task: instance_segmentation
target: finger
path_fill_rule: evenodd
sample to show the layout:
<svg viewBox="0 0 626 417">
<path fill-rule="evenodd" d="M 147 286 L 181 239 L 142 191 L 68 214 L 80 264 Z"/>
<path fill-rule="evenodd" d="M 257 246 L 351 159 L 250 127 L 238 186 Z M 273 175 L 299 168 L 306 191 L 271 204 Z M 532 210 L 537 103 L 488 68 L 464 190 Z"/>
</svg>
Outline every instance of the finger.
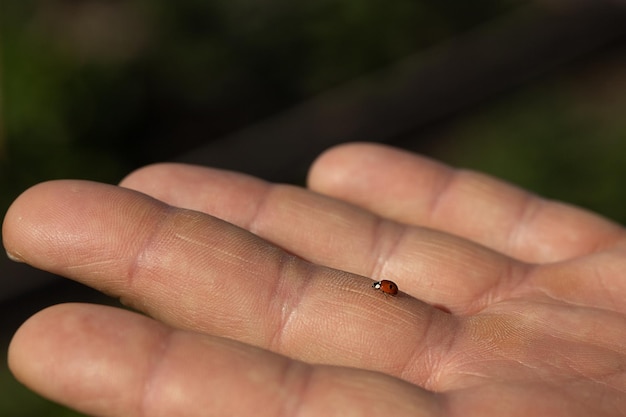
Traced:
<svg viewBox="0 0 626 417">
<path fill-rule="evenodd" d="M 433 416 L 440 405 L 436 396 L 405 382 L 378 374 L 353 369 L 307 365 L 263 350 L 220 338 L 204 336 L 194 333 L 174 330 L 148 318 L 129 312 L 102 306 L 70 304 L 56 306 L 40 312 L 23 325 L 12 341 L 9 353 L 9 364 L 17 378 L 44 396 L 88 414 L 115 417 L 186 415 L 191 416 L 224 415 L 250 416 L 309 415 L 338 416 L 350 413 L 358 415 L 385 416 L 393 409 L 395 416 Z"/>
<path fill-rule="evenodd" d="M 578 208 L 541 199 L 510 185 L 487 176 L 464 170 L 455 170 L 431 160 L 383 146 L 367 144 L 349 144 L 332 149 L 321 156 L 312 167 L 309 176 L 309 185 L 313 190 L 351 202 L 386 217 L 410 224 L 427 226 L 465 237 L 522 260 L 536 263 L 553 262 L 592 252 L 624 240 L 624 230 L 618 225 Z"/>
<path fill-rule="evenodd" d="M 537 292 L 544 296 L 579 307 L 583 306 L 626 314 L 626 284 L 625 273 L 626 269 L 625 246 L 621 245 L 609 250 L 595 253 L 568 262 L 545 265 L 536 269 L 528 275 L 527 284 Z M 602 323 L 604 328 L 607 323 Z"/>
<path fill-rule="evenodd" d="M 590 359 L 580 351 L 581 362 L 568 361 L 567 353 L 543 356 L 550 366 L 533 370 L 527 361 L 506 361 L 498 351 L 496 360 L 489 361 L 475 349 L 486 342 L 478 339 L 478 346 L 465 346 L 469 356 L 455 355 L 463 369 L 450 369 L 442 376 L 453 388 L 435 395 L 412 385 L 384 375 L 354 369 L 308 365 L 235 342 L 171 329 L 145 317 L 107 307 L 75 304 L 55 306 L 38 314 L 25 323 L 15 336 L 9 350 L 9 364 L 18 379 L 45 396 L 91 415 L 109 416 L 234 415 L 242 416 L 309 415 L 339 416 L 350 415 L 387 416 L 391 410 L 394 416 L 566 415 L 570 416 L 613 415 L 624 406 L 623 383 L 615 372 L 616 361 L 599 375 L 579 373 L 578 367 Z M 503 347 L 511 345 L 511 341 L 497 337 L 491 332 L 486 336 Z M 551 374 L 555 365 L 575 370 L 575 375 L 557 370 Z M 540 378 L 510 372 L 516 366 Z M 529 351 L 520 344 L 518 351 Z M 609 384 L 598 383 L 608 377 Z M 511 326 L 512 336 L 518 332 Z M 548 348 L 544 338 L 541 343 Z"/>
<path fill-rule="evenodd" d="M 270 184 L 255 178 L 231 172 L 177 164 L 159 164 L 136 171 L 122 182 L 123 186 L 142 191 L 170 204 L 205 212 L 246 229 L 301 257 L 313 262 L 376 279 L 390 279 L 397 282 L 403 290 L 422 300 L 459 314 L 470 314 L 506 296 L 524 277 L 527 266 L 466 240 L 429 229 L 411 227 L 381 218 L 361 208 L 296 187 Z"/>
<path fill-rule="evenodd" d="M 248 232 L 205 214 L 174 208 L 133 191 L 107 185 L 76 181 L 58 181 L 41 184 L 25 192 L 9 209 L 4 226 L 5 246 L 10 253 L 37 267 L 67 276 L 111 294 L 122 297 L 125 302 L 173 326 L 228 337 L 311 362 L 352 366 L 381 371 L 395 375 L 403 372 L 407 359 L 417 364 L 407 375 L 416 380 L 427 379 L 433 356 L 454 334 L 456 319 L 404 293 L 397 297 L 387 297 L 372 288 L 369 279 L 307 262 L 283 251 Z M 388 350 L 388 340 L 394 340 L 394 350 Z"/>
</svg>

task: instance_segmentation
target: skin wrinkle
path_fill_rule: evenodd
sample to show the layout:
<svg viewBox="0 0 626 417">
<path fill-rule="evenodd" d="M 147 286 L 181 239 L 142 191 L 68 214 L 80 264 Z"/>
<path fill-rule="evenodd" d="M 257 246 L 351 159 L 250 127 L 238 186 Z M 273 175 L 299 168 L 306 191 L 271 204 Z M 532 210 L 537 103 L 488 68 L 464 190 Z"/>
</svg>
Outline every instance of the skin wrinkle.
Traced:
<svg viewBox="0 0 626 417">
<path fill-rule="evenodd" d="M 405 304 L 396 303 L 397 300 L 405 297 L 404 293 L 401 293 L 394 298 L 388 295 L 382 295 L 386 302 L 386 303 L 380 307 L 380 316 L 385 316 L 387 320 L 399 325 L 403 324 L 408 328 L 412 328 L 416 322 L 420 323 L 434 318 L 433 314 L 441 311 L 434 308 L 427 308 L 428 314 L 424 315 L 418 314 L 412 310 L 406 308 Z M 381 299 L 380 294 L 374 291 L 370 291 L 372 299 Z M 407 297 L 412 297 L 407 295 Z"/>
<path fill-rule="evenodd" d="M 277 272 L 277 277 L 268 297 L 268 306 L 267 317 L 279 317 L 279 319 L 268 338 L 267 347 L 270 351 L 281 353 L 285 352 L 284 345 L 284 339 L 286 335 L 291 327 L 299 324 L 293 322 L 297 315 L 298 310 L 308 291 L 313 271 L 311 266 L 307 262 L 305 269 L 305 274 L 302 274 L 302 267 L 296 268 L 299 261 L 295 256 L 282 252 L 281 260 L 279 262 L 280 268 Z M 296 280 L 291 279 L 292 274 L 298 277 L 303 277 Z M 294 289 L 294 281 L 301 282 Z M 295 268 L 299 274 L 291 273 Z M 281 300 L 280 303 L 274 303 L 273 300 Z M 270 319 L 270 323 L 275 322 Z"/>
<path fill-rule="evenodd" d="M 525 246 L 523 243 L 532 222 L 535 218 L 541 207 L 545 205 L 544 200 L 531 194 L 524 193 L 522 202 L 518 204 L 518 212 L 515 217 L 517 219 L 511 223 L 509 229 L 506 233 L 506 253 L 514 253 Z"/>
<path fill-rule="evenodd" d="M 592 382 L 597 382 L 597 378 L 585 371 L 580 367 L 587 363 L 593 363 L 597 357 L 606 357 L 599 352 L 596 352 L 590 355 L 589 358 L 563 355 L 555 351 L 550 350 L 550 355 L 546 357 L 544 361 L 540 361 L 545 365 L 548 365 L 555 370 L 563 371 L 564 369 L 575 372 Z M 546 383 L 555 383 L 554 374 L 549 379 L 545 379 L 542 372 L 537 372 L 545 369 L 545 366 L 540 367 L 538 363 L 534 365 L 523 359 L 523 351 L 518 353 L 522 356 L 517 358 L 502 355 L 501 347 L 491 353 L 497 354 L 505 360 L 518 363 L 531 371 L 532 376 L 544 379 Z M 487 333 L 499 340 L 505 341 L 506 340 L 524 339 L 533 340 L 528 336 L 523 332 L 514 337 L 510 337 L 510 335 L 494 333 L 487 329 L 480 334 Z M 560 335 L 552 335 L 556 340 L 569 343 L 577 340 L 576 334 L 568 333 L 564 333 Z M 622 352 L 616 352 L 604 345 L 599 343 L 595 346 L 601 351 L 607 351 L 621 356 Z M 457 362 L 456 367 L 462 367 L 466 365 Z M 464 364 L 474 364 L 474 361 L 468 360 Z M 499 343 L 488 343 L 488 345 L 499 346 Z M 519 330 L 509 325 L 515 333 Z M 481 341 L 487 341 L 483 336 L 479 336 Z M 461 374 L 466 374 L 469 372 L 465 370 Z M 617 385 L 624 382 L 617 381 Z M 524 349 L 530 349 L 527 345 Z M 561 360 L 555 360 L 560 356 Z M 476 358 L 477 354 L 471 356 Z M 519 319 L 524 319 L 521 315 Z M 604 376 L 604 372 L 599 376 Z M 480 318 L 476 317 L 474 321 Z M 567 375 L 572 374 L 569 371 Z M 490 327 L 496 328 L 494 325 Z"/>
<path fill-rule="evenodd" d="M 441 360 L 448 355 L 448 351 L 443 350 L 436 356 L 431 354 L 433 348 L 425 344 L 421 344 L 420 340 L 432 341 L 432 336 L 434 323 L 444 314 L 448 315 L 434 308 L 428 309 L 428 317 L 420 317 L 419 320 L 426 324 L 423 328 L 420 336 L 414 335 L 415 343 L 412 344 L 413 348 L 411 354 L 406 357 L 398 374 L 401 379 L 414 383 L 426 389 L 436 391 L 439 382 L 437 378 L 433 378 L 433 375 L 442 375 L 444 367 L 441 364 Z M 449 349 L 452 345 L 451 341 L 452 337 L 449 336 L 447 343 L 442 343 L 438 342 L 437 348 L 441 349 L 441 345 L 445 344 Z M 410 375 L 421 375 L 426 377 L 417 381 Z M 431 358 L 438 357 L 439 359 L 435 361 L 424 361 L 425 357 Z M 448 332 L 447 335 L 453 335 L 456 332 Z M 420 369 L 420 372 L 415 372 L 416 369 Z"/>
<path fill-rule="evenodd" d="M 441 178 L 436 186 L 437 190 L 436 192 L 432 191 L 432 199 L 428 205 L 428 208 L 426 212 L 426 219 L 425 224 L 437 224 L 435 220 L 438 216 L 439 212 L 441 209 L 441 205 L 454 185 L 458 180 L 462 172 L 461 170 L 445 170 L 445 178 Z"/>
<path fill-rule="evenodd" d="M 557 351 L 553 354 L 563 359 L 563 364 L 558 366 L 553 364 L 551 364 L 554 368 L 560 371 L 565 367 L 570 373 L 576 374 L 580 377 L 584 378 L 584 384 L 600 385 L 604 389 L 608 389 L 616 391 L 618 393 L 623 394 L 626 390 L 613 385 L 600 378 L 606 378 L 608 374 L 604 373 L 598 376 L 595 376 L 584 371 L 576 366 L 576 362 L 571 363 L 573 359 Z M 582 383 L 579 379 L 574 379 L 571 375 L 562 383 L 570 383 L 570 381 L 574 381 L 576 386 Z M 581 399 L 581 406 L 585 404 Z"/>
<path fill-rule="evenodd" d="M 509 383 L 513 382 L 518 383 L 525 381 L 539 381 L 545 385 L 553 385 L 557 383 L 552 377 L 536 372 L 539 366 L 534 366 L 521 360 L 508 358 L 497 352 L 499 356 L 488 359 L 479 359 L 473 358 L 457 364 L 446 371 L 451 383 L 444 387 L 442 392 L 449 392 L 455 389 L 461 380 L 460 386 L 464 389 L 470 389 L 482 385 L 496 385 L 502 383 Z M 478 370 L 478 365 L 480 364 L 489 369 L 488 364 L 492 364 L 490 368 L 501 367 L 503 363 L 513 365 L 513 367 L 521 367 L 527 369 L 528 373 L 521 376 L 518 371 L 516 379 L 512 381 L 509 375 L 495 374 Z"/>
<path fill-rule="evenodd" d="M 607 326 L 609 323 L 603 323 L 598 330 L 600 334 L 592 334 L 585 340 L 585 335 L 579 330 L 575 333 L 562 331 L 558 328 L 554 328 L 553 324 L 548 321 L 541 321 L 540 324 L 545 327 L 551 329 L 552 337 L 568 342 L 574 341 L 577 342 L 584 342 L 585 344 L 593 346 L 599 349 L 606 350 L 619 356 L 626 355 L 626 346 L 611 340 L 611 344 L 606 337 L 602 338 L 602 332 L 603 326 Z M 605 315 L 608 313 L 613 315 L 620 323 L 615 327 L 620 328 L 623 322 L 620 315 L 612 311 L 596 307 L 591 307 L 583 305 L 577 306 L 569 302 L 567 309 L 571 312 L 575 309 L 587 311 L 592 310 L 596 310 Z M 535 301 L 536 305 L 559 306 L 559 302 L 554 303 Z M 570 324 L 567 328 L 571 328 Z"/>
<path fill-rule="evenodd" d="M 269 191 L 265 193 L 260 204 L 254 215 L 252 220 L 247 221 L 247 229 L 253 233 L 261 235 L 273 242 L 280 241 L 279 246 L 284 246 L 283 236 L 274 236 L 271 229 L 266 224 L 275 221 L 276 211 L 284 210 L 283 216 L 293 215 L 299 219 L 305 214 L 307 218 L 323 219 L 326 223 L 334 225 L 334 229 L 340 232 L 350 227 L 350 222 L 355 219 L 345 216 L 346 210 L 354 212 L 354 206 L 348 203 L 342 202 L 339 207 L 341 213 L 336 215 L 333 209 L 337 207 L 338 202 L 320 194 L 313 200 L 299 189 L 288 185 L 270 185 L 266 187 Z M 333 233 L 329 233 L 324 236 L 327 252 L 326 256 L 333 257 L 334 249 L 338 243 Z M 352 265 L 348 264 L 338 268 L 348 272 L 358 272 L 361 265 Z M 306 250 L 302 247 L 297 250 L 297 255 L 311 261 L 315 261 L 306 257 Z M 310 230 L 305 229 L 307 233 L 302 232 L 302 242 L 306 245 Z M 275 201 L 288 200 L 288 203 L 282 204 L 278 207 L 274 206 Z M 364 220 L 376 217 L 370 214 L 363 216 Z M 329 265 L 337 267 L 332 260 L 327 260 Z M 343 242 L 341 247 L 345 250 L 348 242 Z M 275 207 L 273 213 L 268 213 L 271 207 Z M 303 197 L 307 201 L 300 201 Z"/>
<path fill-rule="evenodd" d="M 73 265 L 69 265 L 63 268 L 67 271 L 79 271 L 85 269 L 93 269 L 96 267 L 112 265 L 118 261 L 115 259 L 108 259 L 105 260 L 89 262 L 81 264 Z M 100 273 L 91 270 L 90 275 L 97 275 Z M 103 276 L 107 273 L 102 273 Z"/>
<path fill-rule="evenodd" d="M 615 306 L 619 304 L 622 300 L 617 300 L 614 295 L 614 292 L 610 290 L 605 280 L 605 273 L 603 273 L 599 265 L 595 265 L 595 266 L 591 268 L 594 283 L 599 287 L 601 292 L 605 293 L 610 300 L 612 305 Z"/>
<path fill-rule="evenodd" d="M 603 294 L 603 298 L 606 306 L 609 300 L 612 308 L 607 310 L 614 312 L 623 311 L 623 307 L 619 308 L 623 305 L 623 300 L 615 297 L 615 293 L 620 292 L 618 288 L 612 289 L 615 285 L 606 277 L 611 275 L 618 276 L 620 270 L 619 266 L 615 271 L 610 268 L 608 270 L 599 263 L 597 263 L 585 269 L 591 273 L 592 278 L 588 279 L 593 282 L 599 288 L 599 292 Z M 607 257 L 609 258 L 604 265 L 614 265 L 611 261 L 612 254 L 605 253 L 599 254 L 593 254 L 594 258 L 603 257 Z"/>
<path fill-rule="evenodd" d="M 311 381 L 320 368 L 315 368 L 305 363 L 275 354 L 267 354 L 273 356 L 268 358 L 273 365 L 279 366 L 279 371 L 274 367 L 268 375 L 264 365 L 257 368 L 253 363 L 251 368 L 234 367 L 238 377 L 243 384 L 257 386 L 264 391 L 264 395 L 270 397 L 270 406 L 278 406 L 277 415 L 282 416 L 298 416 L 303 404 L 315 404 L 304 399 L 312 385 Z M 189 333 L 176 330 L 166 333 L 168 341 L 161 344 L 158 355 L 152 361 L 151 371 L 146 374 L 145 395 L 140 402 L 141 416 L 162 415 L 162 406 L 164 403 L 167 409 L 172 407 L 167 401 L 172 399 L 167 380 L 163 383 L 164 378 L 168 378 L 171 369 L 171 365 L 176 363 L 176 358 L 180 356 L 180 342 L 188 342 Z M 207 343 L 206 355 L 212 355 L 211 349 L 216 348 L 218 355 L 223 348 L 229 350 L 235 361 L 243 363 L 254 359 L 254 355 L 250 355 L 237 340 L 222 346 L 220 337 L 203 338 Z M 176 394 L 183 388 L 181 376 L 174 374 Z M 227 390 L 232 389 L 232 378 L 228 379 L 225 386 Z M 209 384 L 220 383 L 211 375 L 206 375 L 210 380 Z M 164 388 L 153 390 L 150 385 Z M 163 364 L 169 362 L 165 369 Z M 176 348 L 171 347 L 176 344 Z"/>
<path fill-rule="evenodd" d="M 283 369 L 281 373 L 282 377 L 276 384 L 280 387 L 287 387 L 290 395 L 284 400 L 276 417 L 299 417 L 303 412 L 303 404 L 310 404 L 315 402 L 305 400 L 310 396 L 310 392 L 312 385 L 312 381 L 318 369 L 308 364 L 293 360 L 286 360 Z M 294 380 L 298 383 L 297 389 L 293 387 Z"/>
<path fill-rule="evenodd" d="M 243 221 L 243 228 L 267 241 L 286 252 L 291 253 L 288 249 L 271 237 L 271 230 L 264 226 L 267 218 L 272 216 L 267 214 L 269 210 L 274 206 L 272 204 L 275 199 L 280 201 L 282 195 L 287 195 L 291 197 L 293 192 L 301 192 L 298 188 L 293 186 L 281 184 L 264 184 L 263 192 L 261 196 L 256 199 L 255 204 L 255 208 L 251 217 Z M 312 206 L 300 204 L 302 211 L 309 212 L 314 211 Z M 301 259 L 311 262 L 300 250 L 297 256 Z M 296 201 L 291 201 L 291 211 L 298 211 L 294 209 Z M 330 213 L 324 211 L 325 216 Z"/>
<path fill-rule="evenodd" d="M 471 248 L 465 248 L 461 253 L 460 249 L 454 253 L 449 252 L 447 246 L 430 236 L 418 242 L 416 247 L 409 247 L 400 252 L 400 257 L 405 258 L 409 257 L 410 252 L 415 252 L 413 256 L 420 257 L 424 266 L 432 264 L 447 264 L 449 260 L 461 266 L 461 259 L 467 264 L 464 270 L 468 280 L 472 280 L 474 271 L 483 270 L 474 263 L 479 260 L 480 252 L 485 253 L 490 257 L 499 256 L 489 249 L 478 246 Z M 464 314 L 476 313 L 475 308 L 484 308 L 489 300 L 502 298 L 502 296 L 494 297 L 491 293 L 499 289 L 498 285 L 505 285 L 503 278 L 504 271 L 489 275 L 494 277 L 480 288 L 470 287 L 465 291 L 462 287 L 454 290 L 462 292 L 455 295 L 463 301 L 463 310 L 457 312 Z M 430 280 L 436 278 L 425 278 L 432 275 L 430 271 L 421 268 L 405 270 L 401 273 L 411 276 L 420 275 L 420 287 L 431 286 Z M 436 234 L 439 232 L 424 229 L 423 233 Z M 504 265 L 497 268 L 508 270 L 506 261 Z M 480 282 L 485 279 L 481 276 L 475 277 Z M 466 305 L 469 299 L 475 300 Z M 446 307 L 454 308 L 453 304 Z M 441 236 L 433 236 L 439 238 Z M 453 237 L 449 239 L 457 239 Z"/>
<path fill-rule="evenodd" d="M 425 337 L 430 337 L 424 340 L 430 340 L 432 345 L 436 345 L 441 350 L 439 355 L 429 355 L 429 357 L 433 357 L 437 359 L 431 366 L 428 377 L 424 382 L 424 388 L 436 391 L 444 389 L 442 382 L 453 359 L 453 352 L 458 342 L 458 336 L 460 332 L 458 330 L 461 325 L 462 321 L 458 316 L 449 315 L 448 317 L 444 316 L 449 313 L 437 312 L 434 317 L 440 316 L 446 318 L 448 323 L 451 323 L 451 331 L 440 333 L 447 338 L 435 341 L 432 336 L 429 336 L 429 332 L 437 333 L 433 324 L 428 327 L 428 331 L 425 333 Z"/>
<path fill-rule="evenodd" d="M 485 287 L 482 293 L 475 295 L 476 301 L 470 304 L 467 309 L 475 314 L 480 312 L 489 307 L 501 301 L 507 300 L 513 297 L 520 288 L 527 283 L 528 269 L 527 265 L 516 261 L 511 258 L 506 258 L 502 260 L 501 271 L 495 281 L 495 285 L 490 285 Z"/>
<path fill-rule="evenodd" d="M 519 292 L 521 288 L 527 285 L 529 273 L 533 266 L 508 257 L 502 259 L 499 276 L 495 281 L 495 285 L 488 286 L 484 292 L 476 298 L 481 301 L 482 305 L 481 311 L 486 308 L 499 302 L 513 298 L 515 294 Z"/>
<path fill-rule="evenodd" d="M 617 300 L 613 304 L 616 308 L 607 308 L 605 301 L 606 297 L 612 297 L 611 291 L 603 294 L 604 307 L 597 307 L 598 302 L 590 301 L 585 301 L 579 297 L 573 297 L 572 292 L 576 295 L 580 291 L 575 291 L 578 284 L 577 280 L 568 279 L 563 277 L 559 270 L 555 271 L 547 270 L 538 265 L 530 267 L 527 279 L 529 286 L 522 291 L 519 295 L 530 294 L 537 294 L 545 297 L 558 303 L 565 303 L 571 306 L 591 308 L 606 312 L 619 313 L 624 311 L 624 307 L 619 308 L 622 303 Z M 563 292 L 563 285 L 568 285 L 568 292 Z M 558 268 L 559 264 L 547 266 L 550 268 L 554 267 Z M 546 279 L 546 271 L 549 272 L 549 279 Z M 588 264 L 584 264 L 580 267 L 584 267 Z M 595 286 L 596 281 L 592 280 Z M 597 256 L 593 254 L 590 256 Z"/>
<path fill-rule="evenodd" d="M 225 259 L 229 259 L 228 262 L 234 265 L 238 265 L 241 263 L 250 265 L 253 263 L 246 258 L 238 255 L 228 250 L 223 249 L 218 246 L 207 244 L 198 239 L 194 239 L 177 232 L 176 231 L 173 235 L 175 238 L 187 243 L 203 248 L 208 249 L 213 253 L 218 253 L 223 255 L 227 258 L 220 258 L 220 260 L 225 261 Z M 248 273 L 256 274 L 256 270 L 255 272 L 252 268 Z M 235 260 L 232 262 L 229 260 Z"/>
<path fill-rule="evenodd" d="M 402 227 L 396 223 L 379 216 L 373 216 L 372 237 L 372 247 L 370 250 L 371 257 L 376 260 L 370 269 L 369 277 L 376 280 L 387 278 L 387 269 L 390 261 L 396 252 L 400 244 L 407 232 L 408 226 Z M 389 241 L 393 242 L 390 244 L 386 243 Z"/>
<path fill-rule="evenodd" d="M 576 333 L 566 332 L 561 332 L 556 328 L 551 336 L 552 337 L 560 341 L 569 342 L 584 342 L 588 345 L 594 346 L 596 349 L 604 351 L 609 352 L 620 357 L 626 355 L 626 346 L 621 346 L 623 345 L 613 343 L 609 344 L 607 340 L 603 340 L 603 343 L 598 342 L 594 342 L 588 341 L 584 337 L 580 337 L 580 334 Z M 596 353 L 590 356 L 594 358 L 598 356 Z"/>
<path fill-rule="evenodd" d="M 148 371 L 142 380 L 140 392 L 141 396 L 138 402 L 137 412 L 139 417 L 152 417 L 154 414 L 148 404 L 156 398 L 163 398 L 163 395 L 152 395 L 159 387 L 157 377 L 171 348 L 176 331 L 168 326 L 163 326 L 164 332 L 160 339 L 159 348 L 152 351 L 154 356 L 151 361 Z"/>
<path fill-rule="evenodd" d="M 567 369 L 568 373 L 572 373 L 588 380 L 595 383 L 599 382 L 591 375 L 579 367 L 574 365 L 577 365 L 570 356 L 564 355 L 558 351 L 553 352 L 554 357 L 560 358 L 558 366 L 556 364 L 555 366 L 558 370 Z M 607 385 L 609 384 L 603 383 L 600 385 Z"/>
<path fill-rule="evenodd" d="M 510 314 L 505 317 L 493 312 L 493 314 L 482 314 L 465 318 L 461 321 L 463 329 L 456 334 L 455 344 L 448 359 L 446 374 L 459 376 L 476 372 L 477 364 L 491 362 L 498 363 L 503 362 L 521 365 L 526 368 L 534 368 L 529 364 L 525 363 L 525 350 L 529 349 L 529 343 L 533 340 L 533 335 L 529 334 L 524 322 L 527 318 L 522 314 Z M 465 345 L 470 340 L 474 348 L 470 351 L 465 350 L 457 353 L 456 345 Z M 497 378 L 495 374 L 491 373 L 491 378 Z"/>
<path fill-rule="evenodd" d="M 516 248 L 523 247 L 518 244 L 525 235 L 521 229 L 527 229 L 530 222 L 541 207 L 545 206 L 545 200 L 541 198 L 528 193 L 519 192 L 522 199 L 521 207 L 517 216 L 521 222 L 516 225 L 506 222 L 509 226 L 506 240 L 505 253 L 516 253 Z M 436 193 L 430 208 L 430 223 L 438 216 L 438 212 L 442 206 L 441 200 L 446 200 L 448 194 L 454 194 L 456 185 L 459 184 L 482 190 L 488 191 L 493 194 L 490 186 L 482 181 L 483 175 L 470 170 L 459 169 L 448 173 L 449 180 L 445 182 L 440 191 Z"/>
<path fill-rule="evenodd" d="M 153 250 L 155 242 L 159 242 L 162 240 L 157 238 L 161 236 L 166 227 L 172 222 L 172 218 L 179 209 L 177 209 L 164 203 L 160 203 L 163 214 L 157 218 L 160 218 L 154 225 L 154 227 L 147 227 L 150 232 L 147 238 L 143 240 L 141 245 L 137 250 L 133 257 L 131 263 L 127 266 L 126 279 L 129 294 L 136 291 L 136 280 L 140 273 L 143 269 L 142 260 L 148 258 L 146 254 Z"/>
<path fill-rule="evenodd" d="M 248 220 L 244 226 L 245 229 L 256 235 L 259 235 L 259 222 L 264 218 L 264 214 L 269 204 L 272 194 L 274 194 L 279 186 L 279 185 L 268 183 L 266 183 L 263 189 L 262 195 L 256 197 L 253 202 L 255 206 L 252 217 L 248 219 Z"/>
</svg>

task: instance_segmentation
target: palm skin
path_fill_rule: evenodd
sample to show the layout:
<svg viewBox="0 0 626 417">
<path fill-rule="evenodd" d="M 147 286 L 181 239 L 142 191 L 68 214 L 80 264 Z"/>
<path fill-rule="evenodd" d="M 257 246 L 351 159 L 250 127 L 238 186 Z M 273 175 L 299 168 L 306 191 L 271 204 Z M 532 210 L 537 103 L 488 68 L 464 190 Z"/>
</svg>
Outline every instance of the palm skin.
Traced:
<svg viewBox="0 0 626 417">
<path fill-rule="evenodd" d="M 69 304 L 48 308 L 28 320 L 15 335 L 9 350 L 9 364 L 16 377 L 43 395 L 94 416 L 487 416 L 625 416 L 626 410 L 626 236 L 622 227 L 583 210 L 544 200 L 481 174 L 453 170 L 430 160 L 375 144 L 342 145 L 323 154 L 310 170 L 308 189 L 272 184 L 239 174 L 176 164 L 153 165 L 132 173 L 119 187 L 79 181 L 54 181 L 33 187 L 14 202 L 3 223 L 3 242 L 11 257 L 79 281 L 115 296 L 148 316 L 104 306 Z M 372 288 L 371 283 L 383 279 L 394 280 L 401 292 L 394 298 Z"/>
</svg>

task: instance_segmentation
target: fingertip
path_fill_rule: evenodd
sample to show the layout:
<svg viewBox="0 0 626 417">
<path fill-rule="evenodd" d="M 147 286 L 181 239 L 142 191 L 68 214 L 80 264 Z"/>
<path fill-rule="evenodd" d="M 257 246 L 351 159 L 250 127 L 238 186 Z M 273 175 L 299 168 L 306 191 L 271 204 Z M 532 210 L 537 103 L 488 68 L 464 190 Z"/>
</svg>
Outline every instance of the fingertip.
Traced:
<svg viewBox="0 0 626 417">
<path fill-rule="evenodd" d="M 87 413 L 100 415 L 105 410 L 113 415 L 132 415 L 127 411 L 135 409 L 146 376 L 151 366 L 151 354 L 157 351 L 168 333 L 166 328 L 146 317 L 120 309 L 105 306 L 73 303 L 57 305 L 44 309 L 30 318 L 18 329 L 9 346 L 8 359 L 9 367 L 16 378 L 31 389 L 43 396 Z"/>
<path fill-rule="evenodd" d="M 428 158 L 400 149 L 381 144 L 367 143 L 349 143 L 332 148 L 320 155 L 317 160 L 313 163 L 309 172 L 308 185 L 312 190 L 334 197 L 367 207 L 371 205 L 373 199 L 378 201 L 383 194 L 394 198 L 394 205 L 399 200 L 423 188 L 430 189 L 442 175 L 447 173 L 451 170 L 443 164 Z"/>
<path fill-rule="evenodd" d="M 265 181 L 245 174 L 208 167 L 187 164 L 171 163 L 160 163 L 147 166 L 134 171 L 120 182 L 120 186 L 141 192 L 173 206 L 203 212 L 233 223 L 245 223 L 247 218 L 253 216 L 259 200 L 263 198 L 268 189 L 268 185 Z"/>
<path fill-rule="evenodd" d="M 60 304 L 43 309 L 29 318 L 18 328 L 9 345 L 7 359 L 9 368 L 16 378 L 26 385 L 36 387 L 41 376 L 46 374 L 50 364 L 56 361 L 57 357 L 56 353 L 59 342 L 63 342 L 63 335 L 58 330 L 59 324 L 63 322 L 69 313 L 75 314 L 81 310 L 81 304 Z"/>
<path fill-rule="evenodd" d="M 167 181 L 168 178 L 174 176 L 179 176 L 181 172 L 185 171 L 181 169 L 184 165 L 176 163 L 155 163 L 138 168 L 128 174 L 119 182 L 119 186 L 135 190 L 141 190 L 146 193 L 146 189 L 153 189 L 157 190 L 162 187 L 156 186 L 163 181 Z"/>
<path fill-rule="evenodd" d="M 352 167 L 354 160 L 363 158 L 389 148 L 383 145 L 363 142 L 352 142 L 336 145 L 326 150 L 317 157 L 310 167 L 307 179 L 308 186 L 312 189 L 317 190 L 322 190 L 337 182 L 341 182 L 342 178 L 347 176 Z"/>
<path fill-rule="evenodd" d="M 9 258 L 15 261 L 26 261 L 25 247 L 37 240 L 33 235 L 43 230 L 35 225 L 43 218 L 50 222 L 60 215 L 54 210 L 56 206 L 55 201 L 58 190 L 76 182 L 64 180 L 56 180 L 39 183 L 25 190 L 12 202 L 5 215 L 2 226 L 2 234 L 3 244 Z"/>
<path fill-rule="evenodd" d="M 67 242 L 69 238 L 68 229 L 60 226 L 75 223 L 88 213 L 83 212 L 89 198 L 89 190 L 100 185 L 85 181 L 63 180 L 57 180 L 40 183 L 31 187 L 25 191 L 12 203 L 7 212 L 3 224 L 3 242 L 6 250 L 11 258 L 30 263 L 35 259 L 45 258 L 57 251 L 55 242 Z"/>
<path fill-rule="evenodd" d="M 44 310 L 30 317 L 21 325 L 13 336 L 8 346 L 7 359 L 8 367 L 16 378 L 20 381 L 24 382 L 28 380 L 29 365 L 33 363 L 27 360 L 33 348 L 38 345 L 33 341 L 37 340 L 35 336 L 38 332 L 40 317 Z"/>
</svg>

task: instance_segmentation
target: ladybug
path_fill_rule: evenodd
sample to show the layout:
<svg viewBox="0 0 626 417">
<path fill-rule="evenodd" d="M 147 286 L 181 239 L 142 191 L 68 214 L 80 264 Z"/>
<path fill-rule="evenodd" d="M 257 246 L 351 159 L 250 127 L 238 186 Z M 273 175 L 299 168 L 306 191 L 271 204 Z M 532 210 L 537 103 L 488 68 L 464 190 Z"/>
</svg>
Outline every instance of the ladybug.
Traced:
<svg viewBox="0 0 626 417">
<path fill-rule="evenodd" d="M 394 296 L 398 294 L 398 287 L 394 282 L 387 280 L 383 280 L 379 281 L 372 284 L 372 287 L 385 293 Z"/>
</svg>

